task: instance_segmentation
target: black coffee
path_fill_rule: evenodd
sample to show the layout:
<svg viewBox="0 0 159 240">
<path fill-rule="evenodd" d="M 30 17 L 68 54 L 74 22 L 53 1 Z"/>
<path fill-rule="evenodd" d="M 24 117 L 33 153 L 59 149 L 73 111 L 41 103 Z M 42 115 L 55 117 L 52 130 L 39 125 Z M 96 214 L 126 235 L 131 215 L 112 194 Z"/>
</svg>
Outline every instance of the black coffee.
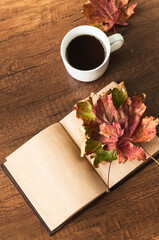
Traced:
<svg viewBox="0 0 159 240">
<path fill-rule="evenodd" d="M 72 40 L 69 44 L 66 50 L 66 55 L 67 59 L 71 66 L 77 69 L 82 70 L 90 70 L 95 68 L 102 64 L 103 60 L 104 61 L 106 54 L 106 52 L 102 44 L 98 39 L 93 36 L 89 35 L 80 35 Z"/>
</svg>

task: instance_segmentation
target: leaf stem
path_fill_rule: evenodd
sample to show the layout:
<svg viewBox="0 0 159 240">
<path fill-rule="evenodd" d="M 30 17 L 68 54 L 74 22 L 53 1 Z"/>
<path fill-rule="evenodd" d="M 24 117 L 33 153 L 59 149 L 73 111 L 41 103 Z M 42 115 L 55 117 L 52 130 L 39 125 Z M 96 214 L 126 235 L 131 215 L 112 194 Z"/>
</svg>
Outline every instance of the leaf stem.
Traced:
<svg viewBox="0 0 159 240">
<path fill-rule="evenodd" d="M 116 31 L 115 24 L 113 28 L 116 35 L 117 32 Z"/>
<path fill-rule="evenodd" d="M 109 188 L 109 184 L 110 170 L 112 161 L 115 150 L 114 148 L 111 158 L 109 165 L 108 173 L 107 182 L 108 190 Z"/>
<path fill-rule="evenodd" d="M 125 40 L 123 45 L 127 48 L 132 52 L 134 51 L 127 43 Z M 115 26 L 116 25 L 113 26 L 114 31 L 115 35 L 117 32 Z"/>
<path fill-rule="evenodd" d="M 127 48 L 132 52 L 134 51 L 133 48 L 130 47 L 126 41 L 125 40 L 123 45 Z"/>
</svg>

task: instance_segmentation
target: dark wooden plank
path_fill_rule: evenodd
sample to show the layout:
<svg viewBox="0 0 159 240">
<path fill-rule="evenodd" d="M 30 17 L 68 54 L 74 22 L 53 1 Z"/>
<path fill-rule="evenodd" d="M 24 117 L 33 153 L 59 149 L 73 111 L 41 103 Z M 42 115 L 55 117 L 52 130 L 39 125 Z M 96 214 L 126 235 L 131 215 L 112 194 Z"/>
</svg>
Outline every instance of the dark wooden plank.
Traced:
<svg viewBox="0 0 159 240">
<path fill-rule="evenodd" d="M 135 15 L 128 21 L 129 25 L 125 27 L 117 27 L 117 32 L 123 34 L 126 42 L 133 51 L 124 46 L 119 51 L 112 54 L 107 72 L 99 80 L 87 84 L 76 81 L 69 76 L 64 68 L 60 55 L 60 44 L 65 34 L 74 27 L 88 23 L 81 14 L 82 4 L 86 1 L 54 0 L 31 0 L 25 1 L 13 0 L 0 1 L 0 120 L 0 164 L 4 161 L 5 157 L 41 130 L 59 120 L 72 110 L 73 106 L 78 100 L 87 97 L 92 90 L 96 92 L 112 81 L 124 81 L 131 96 L 143 92 L 147 93 L 147 115 L 153 115 L 157 117 L 159 113 L 159 99 L 158 95 L 159 89 L 159 74 L 158 70 L 159 60 L 158 29 L 158 16 L 159 6 L 157 0 L 144 1 L 139 0 Z M 102 240 L 106 239 L 117 240 L 155 240 L 159 239 L 159 185 L 158 181 L 159 173 L 157 165 L 153 163 L 108 195 L 103 197 L 52 237 L 57 240 L 66 239 L 73 240 L 77 239 Z M 21 239 L 50 239 L 48 234 L 4 173 L 0 168 L 0 239 Z M 111 30 L 108 35 L 114 34 Z"/>
</svg>

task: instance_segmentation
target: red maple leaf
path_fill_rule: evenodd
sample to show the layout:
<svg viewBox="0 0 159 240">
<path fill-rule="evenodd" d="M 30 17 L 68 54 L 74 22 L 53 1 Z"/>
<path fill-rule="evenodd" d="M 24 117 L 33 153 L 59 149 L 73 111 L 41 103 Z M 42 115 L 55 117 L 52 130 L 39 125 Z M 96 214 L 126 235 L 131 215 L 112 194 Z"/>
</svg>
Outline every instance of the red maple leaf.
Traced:
<svg viewBox="0 0 159 240">
<path fill-rule="evenodd" d="M 99 138 L 103 145 L 104 143 L 103 150 L 108 151 L 115 149 L 117 150 L 117 156 L 119 163 L 132 160 L 133 159 L 146 161 L 146 156 L 144 150 L 132 144 L 133 138 L 137 137 L 137 133 L 135 135 L 135 129 L 136 133 L 141 131 L 136 129 L 139 124 L 141 117 L 145 111 L 146 107 L 143 102 L 144 98 L 143 95 L 139 97 L 127 97 L 123 103 L 118 110 L 117 110 L 113 104 L 112 94 L 111 96 L 106 94 L 98 100 L 96 105 L 92 107 L 92 111 L 93 111 L 97 119 L 99 125 L 100 131 L 97 135 L 94 132 L 92 136 L 98 142 Z M 150 141 L 154 136 L 156 132 L 155 128 L 158 123 L 158 119 L 154 125 L 152 118 L 148 123 L 153 129 L 153 134 L 146 138 Z M 139 134 L 143 137 L 143 133 Z M 139 142 L 138 140 L 135 142 Z M 146 133 L 146 128 L 145 131 Z"/>
<path fill-rule="evenodd" d="M 156 133 L 156 127 L 158 124 L 159 120 L 152 117 L 146 117 L 141 120 L 146 109 L 146 107 L 144 103 L 145 95 L 129 97 L 126 91 L 123 83 L 119 85 L 119 89 L 115 88 L 100 96 L 95 105 L 92 105 L 93 101 L 87 100 L 77 103 L 76 108 L 77 117 L 83 119 L 83 125 L 85 129 L 86 138 L 85 153 L 87 155 L 91 154 L 95 157 L 94 164 L 97 167 L 100 162 L 105 161 L 110 162 L 113 160 L 118 159 L 119 163 L 127 161 L 135 160 L 141 160 L 146 161 L 146 156 L 143 148 L 137 146 L 132 143 L 139 142 L 147 142 L 153 139 Z"/>
<path fill-rule="evenodd" d="M 135 8 L 137 4 L 134 4 L 129 7 L 127 7 L 129 0 L 90 0 L 85 4 L 84 5 L 84 9 L 83 13 L 86 18 L 88 19 L 91 24 L 97 27 L 106 32 L 110 29 L 116 24 L 124 26 L 128 25 L 127 21 L 134 13 L 134 8 Z"/>
</svg>

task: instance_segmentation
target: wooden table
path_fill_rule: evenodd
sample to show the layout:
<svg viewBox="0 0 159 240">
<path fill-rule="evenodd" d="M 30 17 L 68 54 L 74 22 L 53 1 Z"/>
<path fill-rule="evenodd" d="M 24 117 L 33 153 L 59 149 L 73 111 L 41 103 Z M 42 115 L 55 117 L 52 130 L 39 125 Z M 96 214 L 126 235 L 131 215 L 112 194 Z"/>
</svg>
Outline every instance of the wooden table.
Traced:
<svg viewBox="0 0 159 240">
<path fill-rule="evenodd" d="M 158 17 L 159 5 L 157 0 L 144 1 L 139 0 L 135 15 L 128 21 L 129 25 L 125 27 L 116 27 L 117 31 L 123 35 L 130 48 L 124 47 L 112 54 L 110 63 L 106 74 L 98 80 L 91 83 L 82 83 L 71 78 L 64 68 L 60 55 L 60 43 L 65 34 L 71 29 L 77 26 L 88 23 L 81 13 L 84 0 L 13 0 L 0 0 L 0 7 L 0 132 L 0 163 L 4 162 L 4 158 L 41 130 L 61 119 L 72 110 L 73 106 L 77 101 L 86 97 L 90 92 L 99 90 L 112 81 L 124 81 L 130 95 L 143 93 L 147 93 L 147 115 L 157 116 L 159 112 L 159 76 L 158 67 L 159 63 L 158 24 Z M 57 240 L 65 239 L 72 240 L 106 240 L 155 240 L 159 239 L 159 168 L 156 163 L 152 163 L 132 178 L 112 192 L 99 200 L 73 220 L 51 238 Z M 50 239 L 50 237 L 3 171 L 0 168 L 0 240 L 11 240 Z M 114 34 L 111 30 L 108 35 Z"/>
</svg>

